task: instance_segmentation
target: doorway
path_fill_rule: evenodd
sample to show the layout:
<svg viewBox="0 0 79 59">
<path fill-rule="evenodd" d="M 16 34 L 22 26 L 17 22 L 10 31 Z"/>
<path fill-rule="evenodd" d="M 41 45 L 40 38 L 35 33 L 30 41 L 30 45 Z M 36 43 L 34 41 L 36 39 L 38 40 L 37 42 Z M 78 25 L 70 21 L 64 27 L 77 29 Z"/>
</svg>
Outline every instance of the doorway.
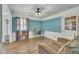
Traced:
<svg viewBox="0 0 79 59">
<path fill-rule="evenodd" d="M 16 41 L 21 40 L 28 40 L 28 34 L 29 36 L 28 29 L 28 20 L 29 22 L 28 18 L 26 18 L 16 17 Z"/>
</svg>

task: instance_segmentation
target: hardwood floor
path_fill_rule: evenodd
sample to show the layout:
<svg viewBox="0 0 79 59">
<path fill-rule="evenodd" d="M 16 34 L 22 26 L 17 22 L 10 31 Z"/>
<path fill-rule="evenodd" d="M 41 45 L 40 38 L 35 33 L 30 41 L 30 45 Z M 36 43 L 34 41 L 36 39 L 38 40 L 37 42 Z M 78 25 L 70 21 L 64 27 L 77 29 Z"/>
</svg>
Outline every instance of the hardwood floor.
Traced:
<svg viewBox="0 0 79 59">
<path fill-rule="evenodd" d="M 50 44 L 50 41 L 52 44 L 53 40 L 49 40 L 49 39 L 43 37 L 41 40 L 40 37 L 36 37 L 38 38 L 34 38 L 27 41 L 28 40 L 22 40 L 15 42 L 11 43 L 7 44 L 9 43 L 4 43 L 3 46 L 4 53 L 11 54 L 38 54 L 39 52 L 39 48 L 38 48 L 40 44 L 45 45 Z"/>
<path fill-rule="evenodd" d="M 4 52 L 2 53 L 11 54 L 56 54 L 60 48 L 64 43 L 69 42 L 65 40 L 62 40 L 62 38 L 60 39 L 59 37 L 58 41 L 56 41 L 49 39 L 45 37 L 36 37 L 28 40 L 21 40 L 16 42 L 10 43 L 3 43 L 3 48 Z"/>
</svg>

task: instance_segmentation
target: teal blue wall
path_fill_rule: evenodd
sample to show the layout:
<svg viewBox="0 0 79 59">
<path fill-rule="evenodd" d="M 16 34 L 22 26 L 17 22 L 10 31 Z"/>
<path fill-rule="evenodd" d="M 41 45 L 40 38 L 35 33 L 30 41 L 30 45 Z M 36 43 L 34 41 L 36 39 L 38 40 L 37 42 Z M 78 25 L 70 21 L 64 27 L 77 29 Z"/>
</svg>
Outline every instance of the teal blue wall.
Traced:
<svg viewBox="0 0 79 59">
<path fill-rule="evenodd" d="M 12 17 L 12 32 L 16 32 L 16 17 Z"/>
<path fill-rule="evenodd" d="M 56 17 L 58 18 L 49 19 L 45 21 L 40 21 L 32 20 L 30 19 L 28 24 L 29 26 L 29 31 L 33 31 L 34 29 L 38 30 L 42 29 L 44 31 L 48 31 L 57 32 L 61 32 L 62 28 L 61 30 L 61 17 Z M 16 30 L 16 17 L 12 17 L 12 32 L 15 32 Z"/>
<path fill-rule="evenodd" d="M 33 31 L 35 27 L 37 31 L 38 30 L 42 29 L 42 21 L 31 20 L 30 19 L 28 24 L 29 26 L 29 31 Z M 16 17 L 12 17 L 12 32 L 16 32 Z"/>
<path fill-rule="evenodd" d="M 0 45 L 2 42 L 2 5 L 0 3 Z"/>
<path fill-rule="evenodd" d="M 34 29 L 34 27 L 37 31 L 41 29 L 42 29 L 42 21 L 30 20 L 29 21 L 29 31 L 33 31 Z"/>
<path fill-rule="evenodd" d="M 56 17 L 58 18 L 48 19 L 48 20 L 43 22 L 43 30 L 46 31 L 59 32 L 61 32 L 61 17 Z"/>
</svg>

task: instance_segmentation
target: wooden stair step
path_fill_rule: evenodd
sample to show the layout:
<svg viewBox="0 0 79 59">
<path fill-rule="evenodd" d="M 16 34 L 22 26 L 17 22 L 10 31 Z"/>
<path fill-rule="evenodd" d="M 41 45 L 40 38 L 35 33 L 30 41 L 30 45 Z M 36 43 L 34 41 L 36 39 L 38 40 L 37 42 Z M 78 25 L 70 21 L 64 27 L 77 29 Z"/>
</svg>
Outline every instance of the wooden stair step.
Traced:
<svg viewBox="0 0 79 59">
<path fill-rule="evenodd" d="M 59 38 L 57 39 L 59 42 L 66 43 L 71 40 L 64 38 Z"/>
<path fill-rule="evenodd" d="M 53 49 L 56 51 L 58 51 L 60 47 L 59 47 L 54 44 L 52 44 L 51 47 Z"/>
<path fill-rule="evenodd" d="M 49 46 L 45 45 L 39 45 L 39 53 L 42 54 L 56 54 L 58 52 L 56 51 Z"/>
<path fill-rule="evenodd" d="M 56 41 L 51 44 L 55 45 L 60 48 L 60 47 L 64 44 L 58 41 Z"/>
</svg>

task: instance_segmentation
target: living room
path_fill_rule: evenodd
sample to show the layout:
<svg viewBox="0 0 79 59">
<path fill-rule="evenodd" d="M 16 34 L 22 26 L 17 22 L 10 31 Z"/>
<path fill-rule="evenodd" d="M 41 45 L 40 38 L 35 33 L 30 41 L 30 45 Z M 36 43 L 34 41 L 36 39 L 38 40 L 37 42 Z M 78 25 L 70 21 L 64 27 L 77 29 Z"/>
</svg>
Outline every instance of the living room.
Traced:
<svg viewBox="0 0 79 59">
<path fill-rule="evenodd" d="M 3 4 L 2 7 L 3 7 L 2 16 L 3 17 L 2 24 L 2 32 L 3 36 L 2 34 L 3 49 L 3 53 L 46 53 L 50 54 L 50 53 L 54 54 L 53 53 L 62 53 L 63 48 L 64 49 L 63 45 L 65 45 L 69 43 L 75 39 L 78 39 L 79 31 L 79 5 L 77 4 L 62 4 L 64 5 L 60 4 Z M 33 51 L 30 51 L 28 52 L 28 49 L 30 50 L 33 48 L 31 47 L 28 48 L 28 40 L 29 42 L 30 40 L 29 44 L 34 46 Z M 58 48 L 58 47 L 53 46 L 52 45 L 60 45 L 60 47 L 62 46 L 62 48 Z M 63 44 L 62 44 L 58 42 L 60 41 L 67 42 Z M 34 45 L 40 45 L 38 46 L 42 48 L 38 48 Z M 54 50 L 53 48 L 56 48 L 55 50 L 58 49 L 56 52 Z M 77 53 L 75 52 L 71 52 L 70 50 L 70 54 L 73 53 Z M 22 45 L 19 43 L 21 43 L 25 46 L 20 46 Z M 51 46 L 53 47 L 51 49 L 49 46 Z M 54 44 L 51 45 L 50 42 Z M 46 44 L 47 42 L 48 44 L 47 46 Z M 19 52 L 15 52 L 17 51 L 19 50 Z M 19 47 L 16 49 L 14 48 Z M 44 43 L 42 42 L 45 42 L 45 45 Z M 79 52 L 78 50 L 77 54 Z M 9 45 L 11 44 L 12 46 Z M 27 44 L 27 48 L 26 46 Z M 38 49 L 35 49 L 36 48 Z M 38 50 L 40 51 L 37 51 Z"/>
</svg>

